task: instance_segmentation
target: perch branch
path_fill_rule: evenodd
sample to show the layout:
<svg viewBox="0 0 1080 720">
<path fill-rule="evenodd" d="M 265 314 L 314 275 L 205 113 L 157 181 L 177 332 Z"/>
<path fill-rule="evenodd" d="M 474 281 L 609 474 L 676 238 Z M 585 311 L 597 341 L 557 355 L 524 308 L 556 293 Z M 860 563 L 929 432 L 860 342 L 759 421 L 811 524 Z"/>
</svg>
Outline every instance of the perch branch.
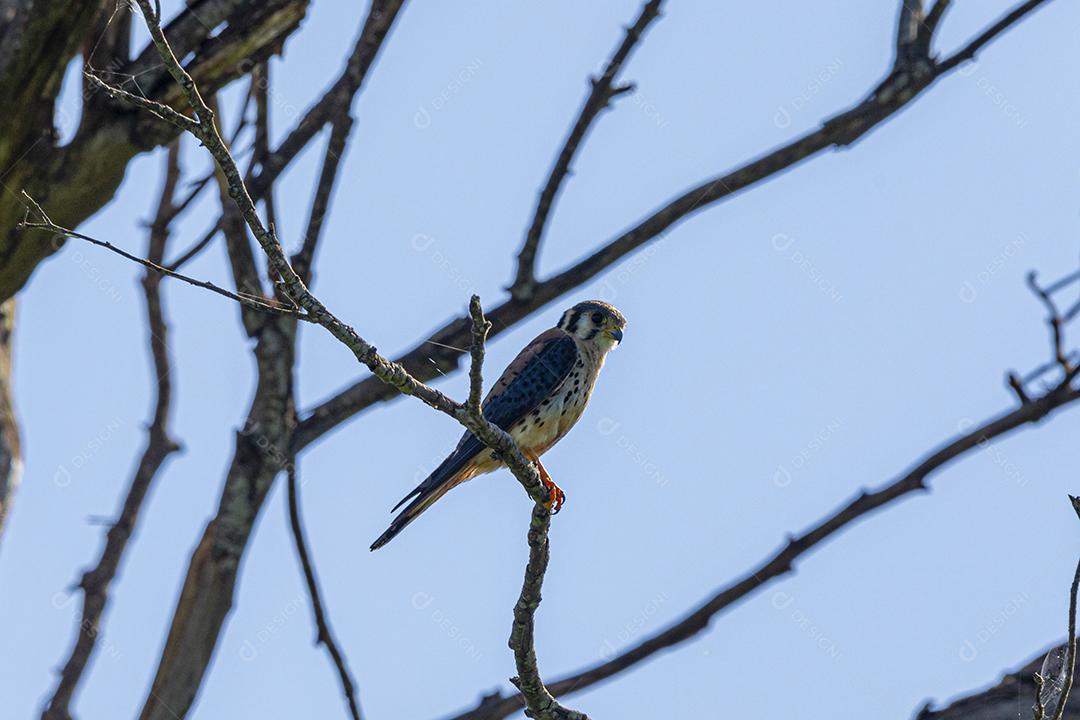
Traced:
<svg viewBox="0 0 1080 720">
<path fill-rule="evenodd" d="M 535 615 L 541 600 L 541 589 L 550 557 L 549 540 L 551 513 L 539 497 L 530 492 L 534 501 L 527 537 L 529 553 L 521 592 L 513 610 L 513 623 L 508 645 L 513 652 L 518 675 L 510 680 L 522 693 L 527 715 L 538 720 L 589 720 L 585 714 L 562 707 L 544 685 L 539 672 L 534 639 Z M 484 425 L 480 401 L 482 390 L 482 368 L 484 357 L 484 343 L 490 324 L 484 316 L 479 297 L 473 294 L 469 308 L 472 330 L 469 398 L 464 408 L 476 425 Z M 519 477 L 526 491 L 530 491 L 529 485 Z"/>
</svg>

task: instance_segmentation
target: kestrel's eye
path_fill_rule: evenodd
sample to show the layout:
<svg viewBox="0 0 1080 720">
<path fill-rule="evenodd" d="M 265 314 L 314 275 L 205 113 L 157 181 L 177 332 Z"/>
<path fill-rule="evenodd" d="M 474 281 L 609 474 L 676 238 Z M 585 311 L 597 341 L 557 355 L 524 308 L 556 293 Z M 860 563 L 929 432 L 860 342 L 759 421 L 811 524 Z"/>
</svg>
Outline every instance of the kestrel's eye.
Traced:
<svg viewBox="0 0 1080 720">
<path fill-rule="evenodd" d="M 604 317 L 602 313 L 598 312 L 594 312 L 591 319 L 594 324 L 599 326 L 603 324 Z"/>
</svg>

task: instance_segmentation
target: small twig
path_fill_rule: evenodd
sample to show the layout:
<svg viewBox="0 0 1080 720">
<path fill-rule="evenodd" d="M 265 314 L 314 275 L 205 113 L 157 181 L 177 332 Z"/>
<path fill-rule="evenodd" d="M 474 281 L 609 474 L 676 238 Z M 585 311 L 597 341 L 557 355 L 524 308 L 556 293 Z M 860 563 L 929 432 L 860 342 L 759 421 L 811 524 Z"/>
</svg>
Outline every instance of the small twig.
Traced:
<svg viewBox="0 0 1080 720">
<path fill-rule="evenodd" d="M 1007 13 L 957 52 L 937 64 L 939 75 L 949 72 L 968 60 L 974 59 L 978 52 L 990 43 L 999 35 L 1041 6 L 1047 4 L 1050 0 L 1028 0 Z"/>
<path fill-rule="evenodd" d="M 302 523 L 299 505 L 298 471 L 295 457 L 290 457 L 287 466 L 288 504 L 288 513 L 291 530 L 298 557 L 300 561 L 311 602 L 314 620 L 317 630 L 316 643 L 324 645 L 336 670 L 353 720 L 362 720 L 354 683 L 347 662 L 334 637 L 322 598 L 313 563 L 308 550 Z"/>
<path fill-rule="evenodd" d="M 1052 296 L 1052 291 L 1044 288 L 1038 284 L 1036 271 L 1030 271 L 1027 276 L 1027 284 L 1030 290 L 1040 299 L 1047 311 L 1047 323 L 1051 331 L 1052 340 L 1053 358 L 1066 374 L 1072 369 L 1065 349 L 1064 330 L 1064 320 Z"/>
<path fill-rule="evenodd" d="M 472 341 L 470 349 L 471 358 L 470 371 L 470 389 L 466 407 L 473 416 L 478 419 L 482 417 L 481 402 L 483 391 L 483 375 L 482 370 L 485 354 L 485 341 L 492 324 L 484 316 L 479 296 L 473 295 L 470 301 L 470 314 L 472 321 Z"/>
<path fill-rule="evenodd" d="M 115 99 L 122 99 L 153 114 L 183 130 L 194 132 L 198 127 L 198 122 L 176 111 L 167 105 L 132 93 L 105 82 L 90 71 L 84 71 L 84 77 L 96 88 L 102 90 Z"/>
<path fill-rule="evenodd" d="M 590 79 L 591 89 L 539 195 L 535 212 L 524 242 L 518 256 L 516 277 L 510 289 L 511 294 L 518 299 L 528 297 L 536 286 L 535 269 L 537 252 L 556 197 L 565 179 L 570 173 L 570 166 L 576 153 L 594 121 L 616 96 L 633 91 L 633 85 L 614 86 L 615 79 L 649 25 L 660 13 L 661 0 L 651 0 L 643 6 L 635 23 L 627 28 L 624 39 L 610 59 L 600 77 Z"/>
<path fill-rule="evenodd" d="M 1032 401 L 1031 400 L 1024 387 L 1022 379 L 1014 372 L 1009 372 L 1007 375 L 1007 383 L 1017 396 L 1021 404 L 1026 404 Z"/>
<path fill-rule="evenodd" d="M 36 201 L 23 191 L 23 197 L 42 219 L 39 223 L 25 219 L 17 226 L 22 228 L 47 231 L 70 238 L 79 239 L 109 250 L 129 260 L 137 263 L 155 272 L 181 281 L 193 286 L 205 289 L 237 302 L 246 307 L 262 312 L 283 315 L 308 322 L 316 322 L 313 318 L 297 311 L 271 304 L 250 295 L 233 293 L 210 282 L 196 279 L 169 269 L 150 260 L 136 256 L 108 242 L 60 226 L 53 222 Z"/>
</svg>

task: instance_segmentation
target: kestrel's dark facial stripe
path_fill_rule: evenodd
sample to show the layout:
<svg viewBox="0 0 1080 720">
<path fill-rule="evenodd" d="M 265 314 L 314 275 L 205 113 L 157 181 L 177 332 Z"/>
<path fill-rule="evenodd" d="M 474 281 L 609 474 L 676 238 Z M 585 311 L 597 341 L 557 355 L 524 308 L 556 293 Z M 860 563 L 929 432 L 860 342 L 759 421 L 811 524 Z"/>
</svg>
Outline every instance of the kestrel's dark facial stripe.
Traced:
<svg viewBox="0 0 1080 720">
<path fill-rule="evenodd" d="M 569 334 L 576 334 L 577 329 L 583 312 L 580 310 L 573 309 L 571 313 L 565 329 Z"/>
</svg>

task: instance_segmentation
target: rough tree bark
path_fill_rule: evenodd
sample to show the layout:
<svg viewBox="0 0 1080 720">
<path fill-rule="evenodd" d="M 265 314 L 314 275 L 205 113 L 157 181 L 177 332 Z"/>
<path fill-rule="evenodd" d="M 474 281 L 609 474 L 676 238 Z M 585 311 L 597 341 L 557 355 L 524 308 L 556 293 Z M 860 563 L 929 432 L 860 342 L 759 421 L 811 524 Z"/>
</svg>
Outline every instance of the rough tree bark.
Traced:
<svg viewBox="0 0 1080 720">
<path fill-rule="evenodd" d="M 86 63 L 119 82 L 165 104 L 180 103 L 181 95 L 157 61 L 152 44 L 131 57 L 128 36 L 131 20 L 127 3 L 110 0 L 87 0 L 75 3 L 58 0 L 0 0 L 0 161 L 0 303 L 9 300 L 25 284 L 38 264 L 61 247 L 63 242 L 50 243 L 17 230 L 27 208 L 19 192 L 25 189 L 40 202 L 48 202 L 56 222 L 73 228 L 110 202 L 134 156 L 166 144 L 177 135 L 177 128 L 149 120 L 126 104 L 115 103 L 88 85 L 83 87 L 81 115 L 61 123 L 77 129 L 69 142 L 61 144 L 56 124 L 57 100 L 68 63 L 82 51 Z M 254 63 L 282 50 L 284 42 L 298 27 L 308 8 L 308 0 L 195 0 L 167 26 L 178 50 L 192 55 L 186 66 L 203 88 L 211 92 L 248 73 Z M 18 434 L 11 402 L 10 383 L 0 379 L 0 534 L 18 477 L 18 464 L 4 461 L 17 456 Z M 9 331 L 0 342 L 0 357 L 10 358 L 12 339 Z M 14 304 L 3 304 L 4 320 L 10 322 Z M 212 29 L 225 26 L 211 38 Z"/>
</svg>

